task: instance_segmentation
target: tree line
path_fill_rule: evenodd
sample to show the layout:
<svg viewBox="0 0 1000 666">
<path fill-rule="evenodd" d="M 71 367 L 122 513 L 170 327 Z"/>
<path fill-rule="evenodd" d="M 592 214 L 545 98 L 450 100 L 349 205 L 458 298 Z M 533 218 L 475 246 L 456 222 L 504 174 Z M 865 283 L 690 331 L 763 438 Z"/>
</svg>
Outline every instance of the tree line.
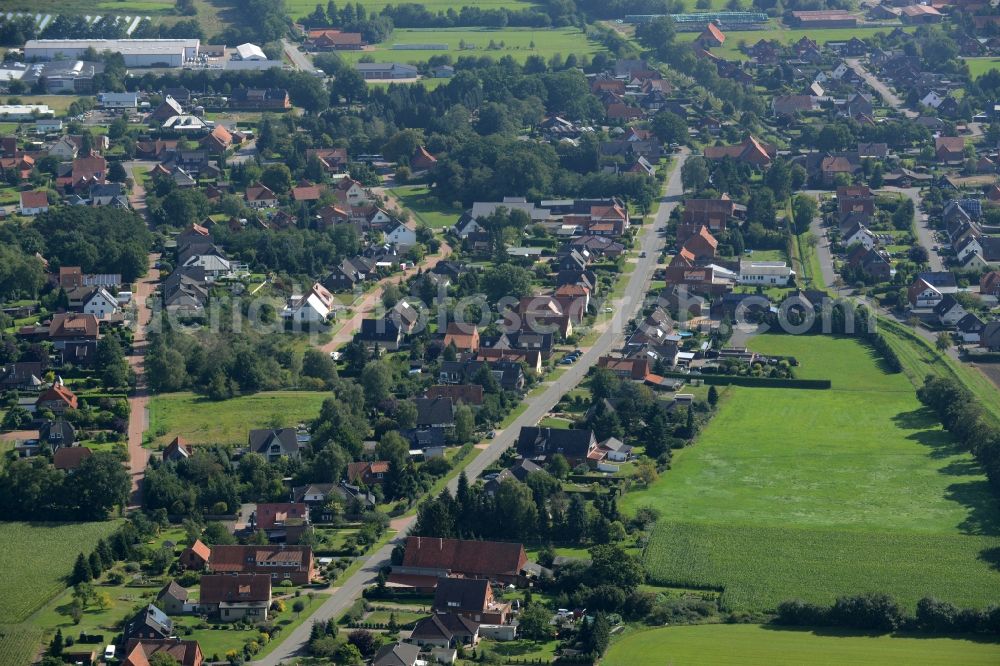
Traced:
<svg viewBox="0 0 1000 666">
<path fill-rule="evenodd" d="M 1000 498 L 1000 429 L 992 415 L 987 412 L 979 400 L 957 380 L 952 378 L 928 376 L 917 394 L 921 402 L 936 413 L 944 426 L 956 439 L 960 445 L 970 452 L 984 469 L 994 495 Z"/>
<path fill-rule="evenodd" d="M 118 456 L 108 452 L 97 452 L 83 460 L 79 467 L 71 472 L 53 469 L 47 456 L 40 456 L 10 461 L 0 471 L 0 514 L 11 520 L 63 521 L 68 519 L 86 521 L 107 519 L 113 510 L 125 508 L 130 487 L 130 477 Z"/>
<path fill-rule="evenodd" d="M 924 597 L 917 603 L 914 615 L 909 615 L 890 594 L 869 593 L 857 595 L 839 597 L 829 606 L 807 602 L 799 599 L 785 601 L 779 604 L 773 623 L 782 625 L 815 627 L 829 626 L 879 632 L 909 631 L 931 634 L 980 633 L 1000 635 L 1000 606 L 994 605 L 986 609 L 964 608 L 930 597 Z"/>
</svg>

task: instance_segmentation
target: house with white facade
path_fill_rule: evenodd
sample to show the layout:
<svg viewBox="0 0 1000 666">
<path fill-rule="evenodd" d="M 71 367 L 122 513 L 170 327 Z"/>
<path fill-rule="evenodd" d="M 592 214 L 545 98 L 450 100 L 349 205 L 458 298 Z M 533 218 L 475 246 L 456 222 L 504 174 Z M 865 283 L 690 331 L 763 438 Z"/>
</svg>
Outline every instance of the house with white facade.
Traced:
<svg viewBox="0 0 1000 666">
<path fill-rule="evenodd" d="M 335 300 L 331 292 L 319 283 L 315 283 L 307 295 L 296 295 L 292 296 L 282 314 L 285 317 L 297 322 L 310 323 L 321 323 L 325 322 L 335 307 Z"/>
<path fill-rule="evenodd" d="M 415 245 L 417 241 L 416 232 L 416 226 L 411 222 L 399 222 L 394 228 L 386 232 L 386 241 L 398 245 L 407 246 L 411 246 Z"/>
<path fill-rule="evenodd" d="M 28 216 L 32 216 L 47 212 L 49 207 L 47 192 L 43 190 L 37 191 L 25 191 L 20 193 L 20 200 L 19 211 L 21 215 Z"/>
<path fill-rule="evenodd" d="M 96 289 L 84 300 L 83 313 L 93 315 L 99 320 L 106 320 L 121 312 L 120 306 L 117 297 L 112 295 L 107 289 L 102 287 Z"/>
<path fill-rule="evenodd" d="M 794 279 L 795 273 L 785 262 L 741 261 L 740 265 L 739 280 L 740 284 L 768 286 L 785 286 Z"/>
</svg>

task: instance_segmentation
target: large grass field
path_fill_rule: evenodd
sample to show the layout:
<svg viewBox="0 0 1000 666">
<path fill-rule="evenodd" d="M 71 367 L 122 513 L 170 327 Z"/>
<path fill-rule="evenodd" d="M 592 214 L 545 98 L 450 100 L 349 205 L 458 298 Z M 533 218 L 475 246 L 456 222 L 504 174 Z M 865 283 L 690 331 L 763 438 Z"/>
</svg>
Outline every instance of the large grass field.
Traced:
<svg viewBox="0 0 1000 666">
<path fill-rule="evenodd" d="M 449 9 L 460 10 L 463 6 L 477 7 L 481 9 L 496 9 L 500 8 L 521 9 L 531 7 L 533 3 L 525 0 L 418 0 L 413 0 L 432 12 L 445 11 Z M 289 15 L 294 19 L 301 18 L 311 13 L 315 8 L 317 4 L 316 0 L 285 0 Z M 379 12 L 387 5 L 394 5 L 403 4 L 403 1 L 391 0 L 361 0 L 351 4 L 361 4 L 367 12 Z M 320 2 L 321 6 L 326 10 L 327 2 Z M 338 9 L 342 7 L 343 3 L 337 3 Z"/>
<path fill-rule="evenodd" d="M 154 446 L 163 446 L 179 435 L 196 445 L 205 444 L 241 445 L 246 443 L 248 430 L 273 426 L 289 427 L 317 418 L 323 400 L 332 395 L 324 392 L 283 391 L 262 393 L 215 402 L 187 392 L 157 395 L 150 400 L 150 432 L 155 435 Z"/>
<path fill-rule="evenodd" d="M 547 59 L 558 53 L 565 57 L 572 53 L 578 55 L 592 55 L 603 47 L 591 41 L 577 29 L 568 27 L 547 29 L 515 28 L 494 29 L 480 28 L 428 29 L 395 29 L 388 42 L 376 45 L 375 50 L 359 51 L 342 51 L 337 54 L 346 61 L 354 62 L 365 56 L 372 56 L 376 62 L 424 62 L 436 55 L 449 55 L 454 59 L 465 56 L 500 58 L 509 55 L 522 63 L 529 55 L 539 55 Z M 448 50 L 397 50 L 390 48 L 394 44 L 447 44 Z M 497 47 L 493 49 L 487 48 L 492 40 Z M 466 49 L 459 49 L 462 42 L 466 45 Z"/>
<path fill-rule="evenodd" d="M 4 546 L 0 551 L 0 571 L 5 573 L 0 579 L 0 597 L 5 601 L 0 607 L 0 623 L 15 623 L 23 621 L 60 591 L 66 589 L 65 577 L 71 572 L 74 561 L 80 552 L 90 553 L 99 539 L 112 533 L 117 528 L 118 522 L 57 524 L 10 522 L 0 523 L 0 541 Z"/>
<path fill-rule="evenodd" d="M 4 5 L 5 11 L 24 12 L 56 15 L 62 13 L 66 14 L 98 16 L 109 15 L 134 16 L 138 14 L 142 16 L 168 13 L 173 11 L 176 0 L 61 0 L 57 2 L 52 0 L 5 0 Z"/>
<path fill-rule="evenodd" d="M 742 666 L 855 665 L 905 664 L 909 666 L 937 666 L 943 664 L 973 666 L 1000 663 L 1000 644 L 975 639 L 892 636 L 874 636 L 852 632 L 833 631 L 787 630 L 755 625 L 697 625 L 664 628 L 633 633 L 614 643 L 602 663 L 606 666 L 682 666 L 707 664 Z"/>
<path fill-rule="evenodd" d="M 1000 545 L 1000 516 L 983 475 L 970 456 L 953 449 L 949 437 L 919 404 L 905 375 L 882 372 L 871 350 L 854 340 L 815 336 L 760 336 L 751 339 L 750 346 L 762 352 L 792 355 L 800 360 L 799 378 L 831 378 L 832 391 L 732 388 L 720 411 L 691 448 L 678 451 L 672 469 L 648 490 L 627 494 L 620 504 L 629 510 L 644 505 L 659 507 L 663 516 L 645 556 L 653 580 L 663 583 L 725 588 L 723 600 L 731 608 L 770 609 L 780 600 L 796 596 L 827 603 L 839 594 L 873 590 L 889 592 L 911 606 L 921 596 L 932 593 L 960 604 L 985 605 L 996 598 L 986 591 L 1000 585 L 1000 577 L 981 556 Z"/>
<path fill-rule="evenodd" d="M 777 41 L 784 44 L 788 44 L 796 42 L 805 36 L 822 45 L 828 42 L 846 41 L 854 37 L 864 39 L 880 32 L 888 34 L 894 28 L 842 28 L 820 29 L 792 29 L 775 27 L 766 30 L 752 31 L 725 31 L 726 40 L 723 46 L 711 49 L 712 53 L 727 59 L 747 59 L 747 57 L 739 48 L 741 42 L 751 46 L 761 39 Z M 677 42 L 694 41 L 700 33 L 694 32 L 677 33 Z M 905 28 L 908 32 L 912 32 L 913 28 Z"/>
</svg>

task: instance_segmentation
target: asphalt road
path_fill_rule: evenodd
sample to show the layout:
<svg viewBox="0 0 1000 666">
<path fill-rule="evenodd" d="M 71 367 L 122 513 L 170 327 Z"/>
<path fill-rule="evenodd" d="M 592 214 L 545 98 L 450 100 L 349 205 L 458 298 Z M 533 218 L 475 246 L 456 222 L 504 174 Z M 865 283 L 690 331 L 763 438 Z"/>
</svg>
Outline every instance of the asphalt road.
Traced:
<svg viewBox="0 0 1000 666">
<path fill-rule="evenodd" d="M 908 118 L 915 118 L 919 115 L 917 112 L 904 108 L 904 101 L 900 98 L 884 83 L 864 67 L 857 58 L 852 59 L 845 59 L 845 63 L 859 75 L 864 79 L 867 84 L 879 93 L 885 103 L 894 109 L 901 112 Z"/>
<path fill-rule="evenodd" d="M 629 279 L 622 298 L 612 306 L 614 310 L 603 333 L 578 361 L 557 379 L 547 384 L 547 388 L 529 401 L 527 409 L 505 429 L 497 432 L 497 436 L 465 469 L 470 480 L 475 479 L 511 445 L 522 426 L 533 426 L 557 403 L 561 396 L 576 386 L 600 357 L 613 349 L 621 337 L 626 323 L 637 313 L 648 290 L 659 254 L 664 245 L 663 236 L 657 231 L 664 225 L 683 192 L 680 176 L 681 167 L 687 156 L 686 150 L 668 181 L 654 223 L 640 232 L 639 252 L 645 252 L 645 257 L 640 257 Z M 300 654 L 308 640 L 313 621 L 323 621 L 340 615 L 360 596 L 363 589 L 374 583 L 380 568 L 389 560 L 393 547 L 405 539 L 406 533 L 413 521 L 409 520 L 395 526 L 401 529 L 394 540 L 368 557 L 363 566 L 329 597 L 310 619 L 282 638 L 281 644 L 270 654 L 254 663 L 264 666 L 276 666 L 284 661 Z M 457 485 L 457 477 L 448 485 L 453 493 Z"/>
<path fill-rule="evenodd" d="M 313 72 L 317 69 L 313 64 L 308 56 L 298 49 L 297 45 L 284 38 L 281 42 L 284 52 L 292 62 L 296 69 L 307 72 Z"/>
<path fill-rule="evenodd" d="M 942 271 L 946 270 L 943 259 L 933 248 L 937 243 L 934 236 L 934 230 L 929 227 L 929 220 L 927 214 L 921 211 L 922 200 L 919 188 L 905 188 L 885 187 L 885 191 L 897 192 L 911 199 L 914 205 L 915 215 L 914 227 L 916 234 L 917 242 L 925 248 L 928 254 L 928 263 L 932 271 Z"/>
</svg>

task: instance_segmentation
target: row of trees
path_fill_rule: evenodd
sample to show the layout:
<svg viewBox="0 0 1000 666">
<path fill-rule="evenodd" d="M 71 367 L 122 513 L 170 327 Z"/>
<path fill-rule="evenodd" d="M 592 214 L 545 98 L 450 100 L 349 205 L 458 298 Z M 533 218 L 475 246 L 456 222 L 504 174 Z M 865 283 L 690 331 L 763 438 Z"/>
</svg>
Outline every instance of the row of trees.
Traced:
<svg viewBox="0 0 1000 666">
<path fill-rule="evenodd" d="M 11 520 L 42 520 L 46 521 L 83 520 L 105 520 L 113 510 L 125 507 L 130 487 L 130 476 L 117 455 L 105 452 L 98 452 L 83 460 L 80 467 L 70 473 L 54 469 L 45 457 L 13 460 L 0 469 L 0 513 Z"/>
<path fill-rule="evenodd" d="M 959 444 L 971 452 L 983 468 L 995 495 L 1000 496 L 1000 430 L 991 414 L 987 412 L 977 397 L 955 379 L 929 376 L 917 393 L 919 399 L 939 416 L 945 428 L 955 436 Z"/>
<path fill-rule="evenodd" d="M 871 593 L 859 595 L 838 597 L 832 605 L 826 606 L 807 602 L 799 599 L 786 601 L 779 604 L 774 623 L 791 626 L 832 626 L 881 632 L 892 632 L 898 630 L 915 631 L 932 634 L 975 633 L 1000 634 L 1000 606 L 995 605 L 983 610 L 971 608 L 960 608 L 950 603 L 930 597 L 923 598 L 917 603 L 915 615 L 909 616 L 893 597 L 886 594 Z"/>
</svg>

